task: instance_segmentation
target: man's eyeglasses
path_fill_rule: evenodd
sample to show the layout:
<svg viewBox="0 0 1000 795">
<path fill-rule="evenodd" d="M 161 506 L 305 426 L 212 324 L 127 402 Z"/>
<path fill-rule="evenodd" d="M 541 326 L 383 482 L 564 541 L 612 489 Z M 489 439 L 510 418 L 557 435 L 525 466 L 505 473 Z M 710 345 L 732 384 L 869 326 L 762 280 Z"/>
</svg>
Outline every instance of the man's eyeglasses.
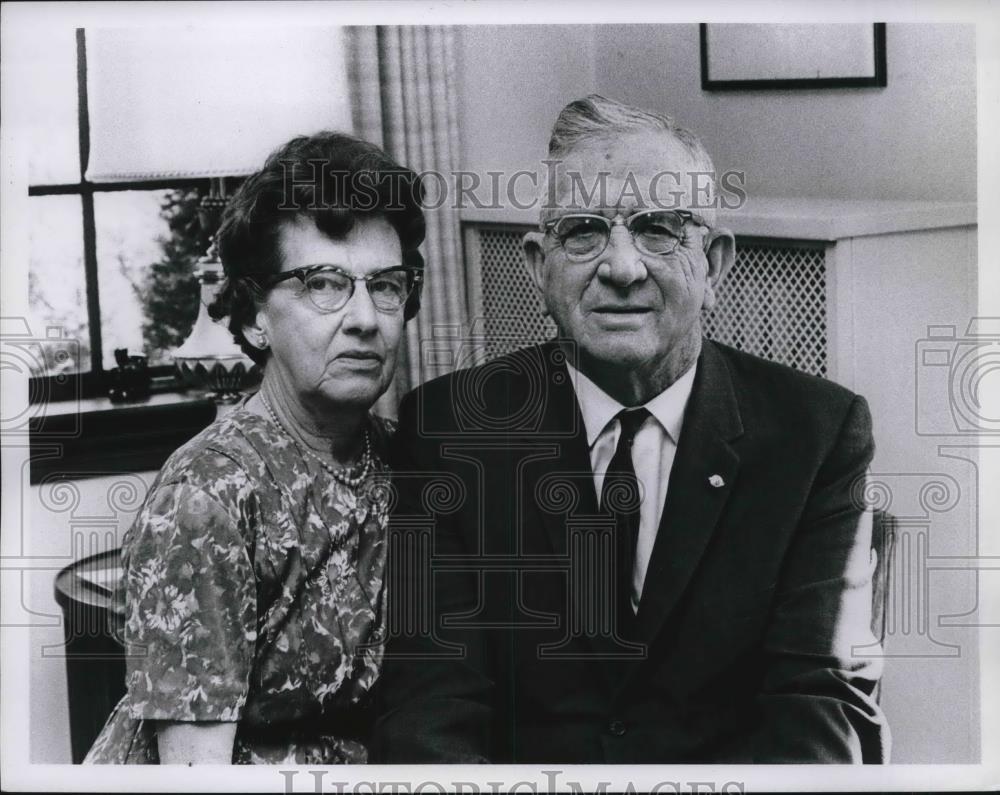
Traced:
<svg viewBox="0 0 1000 795">
<path fill-rule="evenodd" d="M 684 210 L 668 210 L 650 209 L 637 212 L 625 218 L 620 214 L 611 219 L 601 215 L 586 213 L 568 214 L 544 223 L 545 231 L 554 235 L 569 258 L 582 261 L 599 256 L 607 248 L 612 227 L 620 224 L 627 228 L 639 250 L 650 255 L 665 255 L 674 251 L 684 237 L 684 225 L 689 222 L 708 228 L 706 221 L 698 214 Z"/>
<path fill-rule="evenodd" d="M 293 277 L 299 279 L 312 303 L 322 312 L 334 312 L 344 307 L 353 296 L 356 282 L 364 282 L 369 296 L 376 309 L 385 312 L 396 312 L 403 308 L 416 286 L 422 282 L 423 275 L 420 269 L 397 266 L 384 269 L 362 276 L 357 276 L 336 266 L 321 264 L 281 272 L 258 282 L 265 290 Z"/>
</svg>

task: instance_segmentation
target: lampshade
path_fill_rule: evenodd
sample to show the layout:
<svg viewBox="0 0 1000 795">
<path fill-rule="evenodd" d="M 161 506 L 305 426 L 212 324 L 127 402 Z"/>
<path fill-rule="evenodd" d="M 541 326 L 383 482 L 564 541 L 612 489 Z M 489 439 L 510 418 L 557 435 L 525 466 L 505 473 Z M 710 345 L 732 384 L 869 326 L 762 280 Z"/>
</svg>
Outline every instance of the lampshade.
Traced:
<svg viewBox="0 0 1000 795">
<path fill-rule="evenodd" d="M 257 171 L 271 151 L 294 136 L 326 129 L 352 131 L 343 35 L 341 28 L 211 28 L 206 27 L 91 29 L 86 30 L 88 87 L 91 139 L 87 179 L 98 183 L 196 177 L 241 176 Z"/>
</svg>

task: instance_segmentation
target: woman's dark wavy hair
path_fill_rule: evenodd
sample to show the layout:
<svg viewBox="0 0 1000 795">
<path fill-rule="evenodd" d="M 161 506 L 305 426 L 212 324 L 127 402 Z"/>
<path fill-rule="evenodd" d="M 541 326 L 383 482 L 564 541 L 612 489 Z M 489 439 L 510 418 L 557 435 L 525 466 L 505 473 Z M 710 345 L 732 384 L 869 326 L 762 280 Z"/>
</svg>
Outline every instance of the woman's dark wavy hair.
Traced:
<svg viewBox="0 0 1000 795">
<path fill-rule="evenodd" d="M 333 239 L 346 237 L 359 217 L 374 216 L 385 218 L 399 235 L 405 266 L 423 269 L 424 261 L 418 250 L 426 231 L 422 205 L 424 191 L 419 175 L 397 163 L 377 146 L 343 133 L 324 131 L 311 136 L 296 137 L 272 153 L 260 171 L 248 177 L 229 201 L 223 213 L 216 239 L 226 278 L 209 310 L 216 321 L 228 316 L 228 327 L 243 351 L 258 364 L 263 364 L 269 354 L 247 343 L 242 328 L 252 322 L 263 296 L 257 284 L 264 278 L 282 270 L 279 239 L 281 225 L 302 216 L 311 218 L 321 232 Z M 407 321 L 420 309 L 420 287 L 418 283 L 403 312 Z"/>
</svg>

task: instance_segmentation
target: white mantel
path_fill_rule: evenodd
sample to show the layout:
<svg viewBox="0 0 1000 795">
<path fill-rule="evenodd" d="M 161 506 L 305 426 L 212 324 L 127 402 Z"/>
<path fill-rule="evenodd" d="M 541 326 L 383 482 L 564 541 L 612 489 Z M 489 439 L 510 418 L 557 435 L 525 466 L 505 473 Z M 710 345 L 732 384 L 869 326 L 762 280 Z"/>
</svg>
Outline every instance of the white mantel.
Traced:
<svg viewBox="0 0 1000 795">
<path fill-rule="evenodd" d="M 857 200 L 806 198 L 751 197 L 742 208 L 734 210 L 719 210 L 718 223 L 728 228 L 737 235 L 824 241 L 951 227 L 972 226 L 976 224 L 976 203 L 921 201 Z"/>
</svg>

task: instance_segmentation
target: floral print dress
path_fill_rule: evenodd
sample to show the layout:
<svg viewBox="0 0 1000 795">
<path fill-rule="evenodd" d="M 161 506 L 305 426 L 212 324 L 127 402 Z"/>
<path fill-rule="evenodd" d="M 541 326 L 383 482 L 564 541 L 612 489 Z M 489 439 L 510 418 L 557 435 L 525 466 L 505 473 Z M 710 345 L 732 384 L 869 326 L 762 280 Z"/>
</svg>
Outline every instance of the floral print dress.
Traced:
<svg viewBox="0 0 1000 795">
<path fill-rule="evenodd" d="M 379 673 L 384 633 L 383 588 L 388 491 L 385 449 L 392 427 L 388 421 L 370 414 L 373 473 L 355 489 L 338 481 L 269 420 L 240 406 L 174 452 L 160 472 L 122 546 L 127 693 L 114 709 L 84 763 L 158 763 L 155 721 L 237 721 L 233 763 L 364 764 L 371 721 L 370 691 Z"/>
</svg>

